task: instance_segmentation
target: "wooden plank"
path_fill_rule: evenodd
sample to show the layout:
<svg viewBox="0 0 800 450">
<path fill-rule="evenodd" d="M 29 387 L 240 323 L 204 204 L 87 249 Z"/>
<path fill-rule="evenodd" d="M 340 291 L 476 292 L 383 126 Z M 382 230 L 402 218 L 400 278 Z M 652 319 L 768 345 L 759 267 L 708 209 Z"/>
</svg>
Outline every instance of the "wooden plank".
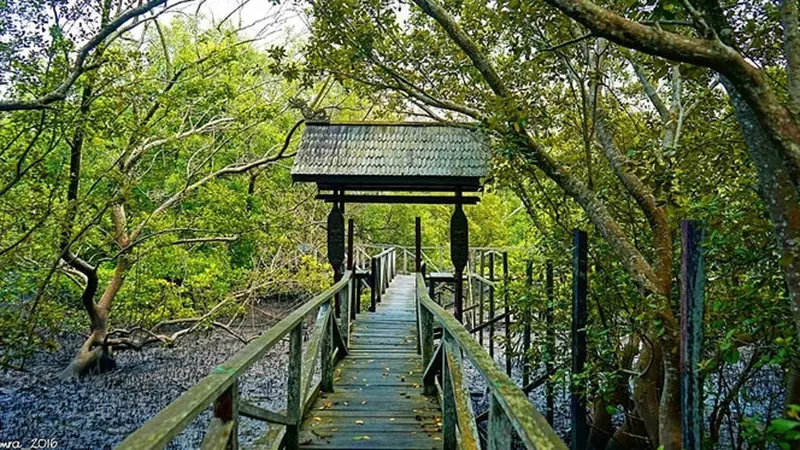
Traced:
<svg viewBox="0 0 800 450">
<path fill-rule="evenodd" d="M 291 425 L 293 422 L 286 415 L 271 411 L 248 402 L 244 401 L 240 401 L 238 408 L 240 415 L 255 419 L 269 422 L 274 424 Z"/>
<path fill-rule="evenodd" d="M 118 448 L 124 450 L 162 449 L 204 410 L 246 370 L 256 362 L 310 313 L 346 286 L 353 273 L 347 272 L 340 281 L 313 298 L 240 350 L 224 363 L 218 366 L 208 375 L 125 439 Z"/>
<path fill-rule="evenodd" d="M 301 427 L 299 445 L 304 448 L 360 449 L 364 448 L 429 449 L 441 448 L 441 413 L 435 398 L 423 395 L 422 377 L 424 372 L 421 358 L 416 351 L 417 342 L 415 314 L 414 277 L 408 275 L 400 280 L 399 285 L 393 282 L 383 299 L 378 312 L 364 316 L 368 321 L 357 319 L 351 339 L 350 353 L 333 370 L 334 393 L 320 393 L 309 410 Z M 390 261 L 384 263 L 384 276 L 389 279 L 394 272 Z M 379 321 L 368 320 L 377 315 L 384 315 Z"/>
<path fill-rule="evenodd" d="M 229 420 L 225 421 L 218 417 L 214 417 L 211 421 L 208 429 L 201 444 L 201 450 L 221 450 L 226 449 L 231 437 L 232 431 L 234 427 L 234 421 Z"/>
</svg>

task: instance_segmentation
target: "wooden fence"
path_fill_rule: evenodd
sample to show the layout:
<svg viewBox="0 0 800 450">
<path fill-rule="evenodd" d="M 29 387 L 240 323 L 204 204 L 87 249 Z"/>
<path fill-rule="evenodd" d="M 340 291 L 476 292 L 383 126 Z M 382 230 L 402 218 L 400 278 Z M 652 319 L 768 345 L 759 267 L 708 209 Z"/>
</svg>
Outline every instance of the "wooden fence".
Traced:
<svg viewBox="0 0 800 450">
<path fill-rule="evenodd" d="M 490 390 L 490 408 L 488 412 L 488 448 L 495 450 L 511 449 L 513 429 L 527 449 L 566 449 L 567 447 L 529 400 L 527 396 L 501 368 L 463 325 L 429 296 L 424 276 L 420 273 L 417 277 L 416 295 L 420 349 L 426 370 L 423 378 L 425 393 L 439 395 L 443 414 L 443 445 L 445 450 L 459 448 L 468 449 L 481 449 L 480 440 L 476 425 L 476 420 L 463 370 L 463 359 L 467 358 L 484 379 Z M 434 351 L 434 320 L 442 327 L 442 335 L 439 346 Z"/>
<path fill-rule="evenodd" d="M 337 361 L 347 355 L 352 314 L 359 303 L 357 295 L 359 278 L 353 271 L 347 270 L 339 281 L 301 306 L 257 338 L 252 341 L 129 436 L 117 448 L 123 450 L 143 450 L 162 449 L 167 445 L 212 404 L 213 415 L 200 448 L 238 450 L 238 433 L 239 417 L 243 416 L 270 423 L 269 433 L 259 442 L 262 448 L 279 448 L 296 449 L 299 445 L 299 427 L 303 417 L 320 392 L 333 392 L 333 367 Z M 240 398 L 239 378 L 287 335 L 289 339 L 289 357 L 286 408 L 280 411 L 271 411 Z M 394 249 L 388 249 L 373 257 L 373 270 L 365 277 L 374 292 L 384 292 L 395 274 Z M 317 310 L 313 327 L 309 332 L 309 339 L 303 344 L 303 322 Z M 320 367 L 320 381 L 312 381 L 318 366 Z M 339 318 L 334 313 L 337 303 L 341 311 Z"/>
</svg>

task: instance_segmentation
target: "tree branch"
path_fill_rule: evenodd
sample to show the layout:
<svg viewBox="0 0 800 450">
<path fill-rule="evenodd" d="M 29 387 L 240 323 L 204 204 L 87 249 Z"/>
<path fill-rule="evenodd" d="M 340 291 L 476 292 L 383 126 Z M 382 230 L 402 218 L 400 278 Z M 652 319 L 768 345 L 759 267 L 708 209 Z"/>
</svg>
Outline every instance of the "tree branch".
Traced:
<svg viewBox="0 0 800 450">
<path fill-rule="evenodd" d="M 130 9 L 103 27 L 85 44 L 79 50 L 71 68 L 65 80 L 54 90 L 32 101 L 25 101 L 13 100 L 0 102 L 0 111 L 33 110 L 43 109 L 50 104 L 65 99 L 68 92 L 77 80 L 86 70 L 85 63 L 90 53 L 130 20 L 145 14 L 159 6 L 166 4 L 167 0 L 151 0 L 135 8 Z"/>
</svg>

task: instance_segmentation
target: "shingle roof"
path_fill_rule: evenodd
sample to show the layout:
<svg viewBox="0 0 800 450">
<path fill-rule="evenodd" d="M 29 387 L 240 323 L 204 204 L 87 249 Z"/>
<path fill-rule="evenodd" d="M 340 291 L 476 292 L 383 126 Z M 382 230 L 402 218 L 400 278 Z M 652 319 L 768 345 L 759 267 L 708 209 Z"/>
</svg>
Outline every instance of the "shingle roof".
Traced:
<svg viewBox="0 0 800 450">
<path fill-rule="evenodd" d="M 488 175 L 489 151 L 487 139 L 480 131 L 467 127 L 442 125 L 434 123 L 394 123 L 390 124 L 370 123 L 343 124 L 309 123 L 306 127 L 292 169 L 294 179 L 308 181 L 314 176 L 413 177 L 480 178 Z"/>
</svg>

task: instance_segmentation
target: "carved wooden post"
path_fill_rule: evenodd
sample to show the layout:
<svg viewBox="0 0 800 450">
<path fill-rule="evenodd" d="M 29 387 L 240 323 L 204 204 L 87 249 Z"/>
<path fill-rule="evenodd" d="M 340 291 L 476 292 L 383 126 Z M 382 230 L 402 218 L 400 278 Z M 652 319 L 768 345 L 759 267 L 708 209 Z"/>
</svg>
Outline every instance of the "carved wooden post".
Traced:
<svg viewBox="0 0 800 450">
<path fill-rule="evenodd" d="M 573 233 L 573 298 L 572 321 L 572 373 L 573 377 L 583 372 L 586 359 L 586 321 L 587 311 L 586 307 L 587 289 L 587 235 L 585 231 L 575 229 Z M 588 428 L 586 420 L 586 402 L 583 387 L 571 383 L 572 392 L 571 397 L 571 441 L 573 450 L 583 450 L 587 448 L 588 438 Z"/>
<path fill-rule="evenodd" d="M 533 261 L 528 260 L 526 267 L 526 276 L 527 296 L 528 300 L 523 312 L 524 327 L 523 334 L 523 352 L 522 356 L 523 370 L 523 378 L 522 387 L 527 386 L 530 380 L 530 367 L 528 361 L 528 353 L 530 349 L 531 341 L 531 327 L 530 298 L 532 294 L 533 276 Z"/>
<path fill-rule="evenodd" d="M 454 266 L 455 287 L 454 300 L 454 316 L 460 323 L 463 319 L 463 277 L 464 269 L 468 261 L 469 242 L 468 237 L 468 223 L 461 204 L 455 204 L 455 210 L 451 218 L 450 224 L 451 252 L 451 259 Z M 461 199 L 461 192 L 457 191 L 456 197 Z"/>
<path fill-rule="evenodd" d="M 704 295 L 705 279 L 702 246 L 704 231 L 702 222 L 683 220 L 681 224 L 681 246 L 682 250 L 681 269 L 681 351 L 681 414 L 682 446 L 684 450 L 699 450 L 701 446 L 701 428 L 702 424 L 701 389 L 699 373 L 699 364 L 702 353 L 703 335 Z"/>
<path fill-rule="evenodd" d="M 506 371 L 507 375 L 511 376 L 512 358 L 511 331 L 510 311 L 508 289 L 509 276 L 508 265 L 508 253 L 503 251 L 502 255 L 504 292 L 504 312 L 505 316 L 504 321 L 504 329 L 506 346 L 505 355 Z"/>
<path fill-rule="evenodd" d="M 327 237 L 328 259 L 334 271 L 334 281 L 337 282 L 341 279 L 343 273 L 342 266 L 344 262 L 345 252 L 345 245 L 344 236 L 345 230 L 344 217 L 336 202 L 334 202 L 327 219 Z M 337 301 L 335 307 L 336 313 L 336 317 L 340 317 L 340 302 Z"/>
<path fill-rule="evenodd" d="M 545 319 L 546 325 L 546 339 L 545 343 L 546 347 L 545 369 L 548 374 L 552 373 L 554 368 L 553 361 L 555 354 L 555 336 L 553 320 L 554 318 L 554 295 L 553 272 L 553 265 L 551 260 L 546 260 L 546 287 L 547 303 Z M 545 385 L 546 407 L 546 416 L 548 423 L 552 426 L 554 418 L 554 399 L 553 386 L 549 378 Z"/>
<path fill-rule="evenodd" d="M 286 426 L 285 443 L 287 449 L 292 450 L 298 449 L 299 445 L 299 426 L 302 419 L 302 399 L 301 384 L 302 362 L 303 357 L 302 350 L 302 332 L 301 325 L 299 324 L 294 327 L 290 333 L 289 352 L 289 362 L 287 386 L 287 416 L 293 424 Z"/>
<path fill-rule="evenodd" d="M 493 321 L 495 314 L 494 289 L 495 290 L 493 283 L 489 287 L 489 317 L 488 319 L 490 323 L 488 336 L 489 342 L 489 353 L 493 360 L 494 357 L 494 323 Z M 495 282 L 494 273 L 494 269 L 495 263 L 494 259 L 495 253 L 492 251 L 489 255 L 489 279 L 491 282 Z"/>
</svg>

